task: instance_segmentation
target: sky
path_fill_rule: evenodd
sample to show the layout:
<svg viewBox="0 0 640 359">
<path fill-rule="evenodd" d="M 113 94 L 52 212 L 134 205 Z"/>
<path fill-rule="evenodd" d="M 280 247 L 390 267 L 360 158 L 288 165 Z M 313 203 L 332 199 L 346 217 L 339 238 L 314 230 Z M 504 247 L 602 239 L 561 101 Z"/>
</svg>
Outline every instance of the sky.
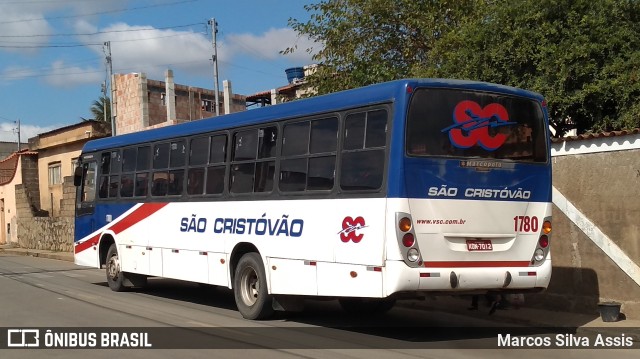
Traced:
<svg viewBox="0 0 640 359">
<path fill-rule="evenodd" d="M 209 20 L 215 18 L 218 25 L 217 46 L 219 85 L 222 90 L 222 80 L 230 80 L 234 93 L 248 95 L 286 85 L 285 69 L 312 64 L 311 56 L 305 49 L 317 45 L 293 31 L 287 24 L 291 17 L 305 22 L 311 15 L 303 8 L 310 0 L 15 0 L 0 0 L 0 141 L 18 141 L 16 122 L 20 122 L 21 142 L 45 132 L 92 118 L 90 107 L 102 94 L 102 84 L 108 79 L 104 42 L 110 43 L 113 73 L 145 73 L 148 79 L 164 81 L 167 68 L 173 70 L 175 84 L 214 89 L 214 81 L 212 60 L 213 46 Z M 299 49 L 292 54 L 283 56 L 280 52 L 294 45 Z"/>
</svg>

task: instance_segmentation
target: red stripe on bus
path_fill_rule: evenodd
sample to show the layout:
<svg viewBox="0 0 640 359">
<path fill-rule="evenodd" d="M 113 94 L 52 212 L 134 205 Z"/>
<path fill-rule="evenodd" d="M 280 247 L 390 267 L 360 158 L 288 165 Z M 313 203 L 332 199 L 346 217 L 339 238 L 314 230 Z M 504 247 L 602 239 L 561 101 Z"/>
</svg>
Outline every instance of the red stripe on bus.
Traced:
<svg viewBox="0 0 640 359">
<path fill-rule="evenodd" d="M 116 234 L 118 234 L 150 216 L 159 210 L 167 205 L 169 203 L 145 203 L 136 210 L 120 221 L 113 225 L 110 229 Z"/>
<path fill-rule="evenodd" d="M 145 219 L 167 205 L 169 203 L 145 203 L 120 221 L 110 227 L 105 227 L 105 229 L 111 229 L 116 235 Z M 75 246 L 74 252 L 77 254 L 93 246 L 98 244 L 100 235 L 97 235 Z"/>
<path fill-rule="evenodd" d="M 435 262 L 431 261 L 429 262 L 424 262 L 424 267 L 441 268 L 453 268 L 476 267 L 529 267 L 529 261 L 447 261 Z"/>
<path fill-rule="evenodd" d="M 93 246 L 98 244 L 99 236 L 100 235 L 97 235 L 75 246 L 74 251 L 76 254 L 81 252 Z"/>
</svg>

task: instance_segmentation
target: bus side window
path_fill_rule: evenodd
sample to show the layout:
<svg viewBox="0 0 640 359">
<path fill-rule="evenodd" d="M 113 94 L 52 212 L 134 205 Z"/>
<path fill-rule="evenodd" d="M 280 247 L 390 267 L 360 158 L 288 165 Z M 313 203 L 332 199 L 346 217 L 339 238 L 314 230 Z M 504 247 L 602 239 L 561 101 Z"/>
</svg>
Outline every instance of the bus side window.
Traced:
<svg viewBox="0 0 640 359">
<path fill-rule="evenodd" d="M 141 173 L 136 173 L 135 186 L 135 195 L 136 197 L 147 196 L 148 192 L 148 174 L 147 172 L 143 172 Z"/>
<path fill-rule="evenodd" d="M 189 168 L 187 176 L 187 194 L 192 195 L 202 195 L 204 190 L 204 168 Z"/>
<path fill-rule="evenodd" d="M 366 113 L 362 112 L 348 115 L 345 122 L 345 129 L 344 144 L 343 149 L 348 150 L 362 149 L 364 143 L 366 120 Z"/>
<path fill-rule="evenodd" d="M 163 144 L 158 144 L 154 146 L 153 163 L 153 169 L 161 169 L 168 168 L 169 164 L 169 149 L 170 143 L 161 143 Z"/>
<path fill-rule="evenodd" d="M 345 137 L 340 169 L 341 176 L 340 185 L 343 190 L 376 190 L 381 187 L 383 180 L 387 126 L 387 110 L 375 110 L 367 112 L 355 113 L 348 115 L 345 121 Z"/>
<path fill-rule="evenodd" d="M 183 191 L 184 170 L 171 170 L 169 174 L 167 185 L 167 195 L 182 195 Z"/>
<path fill-rule="evenodd" d="M 83 164 L 83 178 L 82 189 L 81 202 L 85 202 L 92 203 L 95 201 L 96 189 L 96 164 L 97 163 L 93 162 Z"/>
<path fill-rule="evenodd" d="M 108 198 L 109 188 L 109 176 L 101 176 L 100 182 L 99 193 L 99 198 Z"/>
<path fill-rule="evenodd" d="M 131 197 L 133 196 L 134 186 L 133 174 L 124 174 L 121 176 L 120 195 L 122 197 Z"/>
<path fill-rule="evenodd" d="M 163 196 L 167 195 L 168 185 L 168 172 L 153 172 L 152 182 L 151 195 L 154 196 Z"/>
</svg>

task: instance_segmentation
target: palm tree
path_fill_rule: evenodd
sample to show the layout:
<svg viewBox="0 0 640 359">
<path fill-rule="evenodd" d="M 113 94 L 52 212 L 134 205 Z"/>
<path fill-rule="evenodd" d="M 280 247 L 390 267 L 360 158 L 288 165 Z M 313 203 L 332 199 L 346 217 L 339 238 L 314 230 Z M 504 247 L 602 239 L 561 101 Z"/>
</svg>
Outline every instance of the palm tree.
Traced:
<svg viewBox="0 0 640 359">
<path fill-rule="evenodd" d="M 90 110 L 94 117 L 94 120 L 102 122 L 106 122 L 110 124 L 111 120 L 111 116 L 110 99 L 105 96 L 101 96 L 99 99 L 94 101 L 90 109 Z"/>
<path fill-rule="evenodd" d="M 95 100 L 90 108 L 90 110 L 93 116 L 93 119 L 89 119 L 82 117 L 81 118 L 83 121 L 94 120 L 102 123 L 104 127 L 107 131 L 111 132 L 111 109 L 110 100 L 107 96 L 102 96 L 97 100 Z"/>
</svg>

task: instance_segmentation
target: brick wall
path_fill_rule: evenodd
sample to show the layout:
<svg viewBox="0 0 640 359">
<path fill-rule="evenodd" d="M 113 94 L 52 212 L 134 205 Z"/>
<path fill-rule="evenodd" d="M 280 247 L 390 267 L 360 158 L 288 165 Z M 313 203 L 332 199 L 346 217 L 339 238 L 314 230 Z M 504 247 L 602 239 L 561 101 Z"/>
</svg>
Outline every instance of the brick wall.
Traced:
<svg viewBox="0 0 640 359">
<path fill-rule="evenodd" d="M 75 214 L 75 208 L 76 188 L 73 183 L 73 177 L 69 176 L 64 178 L 63 185 L 63 197 L 60 201 L 60 217 L 74 218 Z"/>
<path fill-rule="evenodd" d="M 20 156 L 22 171 L 22 186 L 24 186 L 25 202 L 31 212 L 35 215 L 43 215 L 41 208 L 40 197 L 38 166 L 38 160 L 37 156 Z M 16 197 L 16 203 L 19 209 L 20 204 L 18 198 Z"/>
<path fill-rule="evenodd" d="M 147 92 L 147 80 L 145 74 L 118 74 L 114 75 L 114 88 L 115 92 L 114 113 L 116 117 L 116 133 L 121 134 L 139 131 L 147 127 L 149 119 L 148 109 L 146 100 Z"/>
</svg>

